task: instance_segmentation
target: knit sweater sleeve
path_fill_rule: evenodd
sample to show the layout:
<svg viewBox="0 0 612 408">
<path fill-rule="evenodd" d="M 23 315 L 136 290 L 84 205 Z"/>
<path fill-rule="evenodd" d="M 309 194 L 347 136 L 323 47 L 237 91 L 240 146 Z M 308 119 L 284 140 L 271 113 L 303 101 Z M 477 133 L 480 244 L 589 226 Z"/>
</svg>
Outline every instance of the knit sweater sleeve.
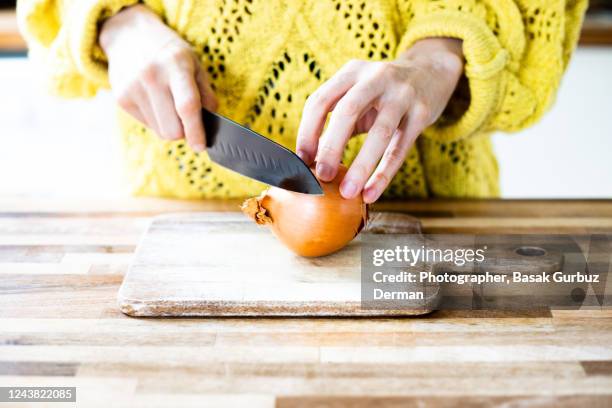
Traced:
<svg viewBox="0 0 612 408">
<path fill-rule="evenodd" d="M 52 93 L 67 97 L 83 97 L 92 96 L 101 88 L 108 88 L 107 65 L 106 57 L 98 44 L 98 34 L 100 23 L 125 7 L 135 4 L 139 0 L 18 0 L 17 5 L 17 14 L 20 31 L 28 43 L 30 56 L 42 70 L 44 78 Z M 144 2 L 154 10 L 161 13 L 162 7 L 160 0 Z"/>
<path fill-rule="evenodd" d="M 517 131 L 530 125 L 539 119 L 552 103 L 563 73 L 576 44 L 587 2 L 583 0 L 398 0 L 399 32 L 400 39 L 398 53 L 410 47 L 419 40 L 430 37 L 449 37 L 461 39 L 466 62 L 465 74 L 444 113 L 438 121 L 424 132 L 424 136 L 441 141 L 451 141 L 490 131 Z"/>
</svg>

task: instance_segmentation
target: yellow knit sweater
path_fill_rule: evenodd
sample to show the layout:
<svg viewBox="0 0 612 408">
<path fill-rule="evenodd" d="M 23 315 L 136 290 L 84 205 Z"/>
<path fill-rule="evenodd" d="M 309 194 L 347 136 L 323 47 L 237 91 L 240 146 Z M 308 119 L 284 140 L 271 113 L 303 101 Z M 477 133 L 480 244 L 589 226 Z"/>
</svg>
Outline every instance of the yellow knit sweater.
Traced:
<svg viewBox="0 0 612 408">
<path fill-rule="evenodd" d="M 498 195 L 498 171 L 490 140 L 493 130 L 515 131 L 535 123 L 552 103 L 563 72 L 576 43 L 587 0 L 292 0 L 143 0 L 147 5 L 164 18 L 165 22 L 191 43 L 209 73 L 220 102 L 221 113 L 293 149 L 303 105 L 307 96 L 351 58 L 378 60 L 390 59 L 425 37 L 446 36 L 462 39 L 466 61 L 465 75 L 442 117 L 422 134 L 384 195 L 387 197 L 425 197 L 429 196 L 486 197 Z M 99 22 L 137 0 L 18 0 L 18 18 L 33 57 L 41 57 L 52 89 L 63 96 L 90 96 L 108 85 L 105 56 L 97 44 Z M 206 154 L 194 154 L 183 141 L 165 142 L 127 115 L 120 112 L 120 125 L 125 148 L 129 179 L 136 194 L 189 198 L 210 197 L 237 197 L 257 194 L 264 186 L 212 163 Z M 363 135 L 352 140 L 346 150 L 344 159 L 347 164 L 354 158 L 363 139 Z"/>
</svg>

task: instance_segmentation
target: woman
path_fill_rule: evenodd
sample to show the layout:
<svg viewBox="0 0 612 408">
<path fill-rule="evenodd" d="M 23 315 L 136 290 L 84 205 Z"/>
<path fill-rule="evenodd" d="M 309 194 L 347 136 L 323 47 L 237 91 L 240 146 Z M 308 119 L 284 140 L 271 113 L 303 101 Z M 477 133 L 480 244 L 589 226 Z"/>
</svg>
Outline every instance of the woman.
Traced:
<svg viewBox="0 0 612 408">
<path fill-rule="evenodd" d="M 136 194 L 189 198 L 255 196 L 264 186 L 213 164 L 205 153 L 205 136 L 200 115 L 200 106 L 215 110 L 293 149 L 309 164 L 316 163 L 316 176 L 325 181 L 335 178 L 341 160 L 350 167 L 339 188 L 345 198 L 362 194 L 366 202 L 376 201 L 384 192 L 387 197 L 489 197 L 499 195 L 497 166 L 489 136 L 494 130 L 516 131 L 536 122 L 551 104 L 578 35 L 587 0 L 408 0 L 386 1 L 180 0 L 97 0 L 77 1 L 25 0 L 18 2 L 19 23 L 34 55 L 42 55 L 52 89 L 63 96 L 89 96 L 110 85 L 120 107 L 120 121 L 131 183 Z"/>
</svg>

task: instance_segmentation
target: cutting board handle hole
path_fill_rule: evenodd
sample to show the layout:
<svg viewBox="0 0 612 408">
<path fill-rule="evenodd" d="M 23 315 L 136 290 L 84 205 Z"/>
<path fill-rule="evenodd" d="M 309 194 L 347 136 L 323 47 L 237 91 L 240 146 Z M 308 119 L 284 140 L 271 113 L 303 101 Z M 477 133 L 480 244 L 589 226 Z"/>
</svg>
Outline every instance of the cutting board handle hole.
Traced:
<svg viewBox="0 0 612 408">
<path fill-rule="evenodd" d="M 542 248 L 533 246 L 522 246 L 515 249 L 515 253 L 519 254 L 518 255 L 531 257 L 538 256 L 542 256 L 546 255 L 546 250 Z"/>
</svg>

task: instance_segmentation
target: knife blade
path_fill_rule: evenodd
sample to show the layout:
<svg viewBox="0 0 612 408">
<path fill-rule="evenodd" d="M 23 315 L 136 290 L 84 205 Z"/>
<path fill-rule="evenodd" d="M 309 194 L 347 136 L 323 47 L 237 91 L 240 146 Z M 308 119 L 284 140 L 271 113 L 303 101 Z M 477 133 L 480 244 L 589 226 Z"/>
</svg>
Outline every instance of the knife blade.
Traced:
<svg viewBox="0 0 612 408">
<path fill-rule="evenodd" d="M 318 181 L 306 164 L 292 151 L 277 143 L 223 116 L 202 108 L 202 114 L 206 135 L 207 152 L 212 160 L 222 166 L 248 177 L 276 187 L 300 193 L 322 195 L 323 191 Z"/>
</svg>

